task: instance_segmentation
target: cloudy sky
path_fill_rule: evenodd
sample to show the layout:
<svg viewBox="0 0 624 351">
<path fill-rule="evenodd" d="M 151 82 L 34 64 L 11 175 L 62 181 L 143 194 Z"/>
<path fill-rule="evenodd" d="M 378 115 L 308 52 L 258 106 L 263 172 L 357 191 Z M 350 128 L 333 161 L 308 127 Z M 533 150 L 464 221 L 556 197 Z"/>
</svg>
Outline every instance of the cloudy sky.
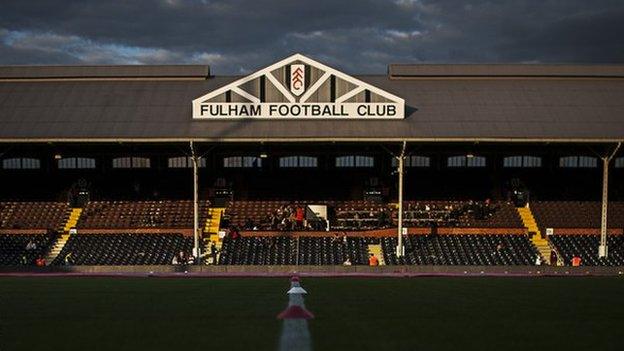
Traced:
<svg viewBox="0 0 624 351">
<path fill-rule="evenodd" d="M 136 0 L 132 1 L 94 0 L 60 1 L 0 0 L 0 64 L 209 64 L 216 75 L 245 73 L 298 51 L 350 73 L 384 73 L 388 63 L 429 63 L 525 62 L 624 63 L 624 0 L 511 0 L 507 1 L 433 0 L 318 0 L 308 1 L 286 0 Z"/>
</svg>

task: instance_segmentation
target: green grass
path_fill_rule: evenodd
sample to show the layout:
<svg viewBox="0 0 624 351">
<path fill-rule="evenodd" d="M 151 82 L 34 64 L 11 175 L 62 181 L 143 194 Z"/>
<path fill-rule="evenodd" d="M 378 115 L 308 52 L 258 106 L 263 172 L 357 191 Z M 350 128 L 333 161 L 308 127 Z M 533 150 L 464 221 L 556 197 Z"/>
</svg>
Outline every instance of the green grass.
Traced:
<svg viewBox="0 0 624 351">
<path fill-rule="evenodd" d="M 514 278 L 340 278 L 304 278 L 301 283 L 308 292 L 305 305 L 317 316 L 309 324 L 315 350 L 517 350 L 540 349 L 614 350 L 621 349 L 624 326 L 624 279 L 616 277 Z M 275 317 L 287 304 L 288 279 L 282 278 L 166 279 L 154 278 L 0 278 L 0 350 L 230 350 L 275 350 L 282 324 Z"/>
</svg>

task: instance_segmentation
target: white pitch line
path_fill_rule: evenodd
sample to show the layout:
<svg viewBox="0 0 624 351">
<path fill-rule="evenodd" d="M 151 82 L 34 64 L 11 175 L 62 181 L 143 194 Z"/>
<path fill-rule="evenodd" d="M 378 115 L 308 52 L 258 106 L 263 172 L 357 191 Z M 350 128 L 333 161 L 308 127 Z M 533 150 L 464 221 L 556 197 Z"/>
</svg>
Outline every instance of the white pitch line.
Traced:
<svg viewBox="0 0 624 351">
<path fill-rule="evenodd" d="M 310 332 L 309 331 L 307 319 L 283 319 L 282 331 L 280 336 L 279 351 L 311 351 L 312 349 Z M 305 309 L 303 294 L 288 294 L 289 298 L 289 302 L 288 306 L 299 306 Z M 297 282 L 291 282 L 291 288 L 301 285 Z"/>
</svg>

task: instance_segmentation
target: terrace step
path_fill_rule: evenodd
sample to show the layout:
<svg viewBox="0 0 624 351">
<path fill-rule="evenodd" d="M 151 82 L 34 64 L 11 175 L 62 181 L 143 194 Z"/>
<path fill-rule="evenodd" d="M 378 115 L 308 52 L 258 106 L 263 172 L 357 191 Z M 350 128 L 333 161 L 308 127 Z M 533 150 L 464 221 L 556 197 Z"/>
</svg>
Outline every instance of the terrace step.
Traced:
<svg viewBox="0 0 624 351">
<path fill-rule="evenodd" d="M 218 233 L 220 229 L 220 222 L 223 214 L 226 208 L 214 208 L 210 207 L 207 211 L 208 211 L 208 215 L 204 227 L 204 252 L 208 254 L 210 249 L 211 242 L 214 242 L 218 251 L 219 252 L 222 246 L 222 240 L 219 238 Z M 219 253 L 217 253 L 217 262 L 219 258 Z"/>
<path fill-rule="evenodd" d="M 531 237 L 531 241 L 538 251 L 541 257 L 543 264 L 550 264 L 550 252 L 556 249 L 548 239 L 543 238 L 543 237 L 531 210 L 529 206 L 525 207 L 518 207 L 517 210 L 521 218 L 524 225 L 527 229 L 529 233 L 534 233 Z M 558 265 L 561 265 L 561 257 L 558 253 Z"/>
<path fill-rule="evenodd" d="M 45 258 L 46 263 L 47 265 L 51 265 L 52 263 L 57 257 L 63 249 L 70 237 L 70 233 L 64 233 L 56 240 L 52 246 L 50 251 Z"/>
<path fill-rule="evenodd" d="M 65 233 L 69 232 L 70 229 L 75 227 L 82 213 L 83 209 L 81 208 L 72 208 L 71 212 L 63 228 L 63 232 Z"/>
</svg>

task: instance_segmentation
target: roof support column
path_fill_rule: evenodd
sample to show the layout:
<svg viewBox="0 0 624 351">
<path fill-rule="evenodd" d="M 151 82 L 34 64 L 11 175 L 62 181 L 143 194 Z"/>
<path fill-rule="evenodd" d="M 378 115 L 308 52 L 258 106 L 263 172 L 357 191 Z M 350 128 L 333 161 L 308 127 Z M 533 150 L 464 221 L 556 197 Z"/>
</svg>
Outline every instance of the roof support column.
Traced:
<svg viewBox="0 0 624 351">
<path fill-rule="evenodd" d="M 402 149 L 400 155 L 396 157 L 398 162 L 398 203 L 398 224 L 397 228 L 398 244 L 396 248 L 396 254 L 397 258 L 404 257 L 403 232 L 403 188 L 404 162 L 405 158 L 406 142 L 404 141 L 402 145 Z"/>
<path fill-rule="evenodd" d="M 610 161 L 614 156 L 622 143 L 618 143 L 614 151 L 608 156 L 602 157 L 603 165 L 603 173 L 602 196 L 601 218 L 600 239 L 600 243 L 598 251 L 598 256 L 600 259 L 604 258 L 608 258 L 608 250 L 607 237 L 608 221 L 607 223 L 608 215 L 608 189 L 609 167 Z"/>
<path fill-rule="evenodd" d="M 193 233 L 194 243 L 193 254 L 195 258 L 195 263 L 200 265 L 200 256 L 201 258 L 199 243 L 199 217 L 198 182 L 198 175 L 199 159 L 195 151 L 193 141 L 190 141 L 191 158 L 193 165 L 193 220 Z"/>
</svg>

